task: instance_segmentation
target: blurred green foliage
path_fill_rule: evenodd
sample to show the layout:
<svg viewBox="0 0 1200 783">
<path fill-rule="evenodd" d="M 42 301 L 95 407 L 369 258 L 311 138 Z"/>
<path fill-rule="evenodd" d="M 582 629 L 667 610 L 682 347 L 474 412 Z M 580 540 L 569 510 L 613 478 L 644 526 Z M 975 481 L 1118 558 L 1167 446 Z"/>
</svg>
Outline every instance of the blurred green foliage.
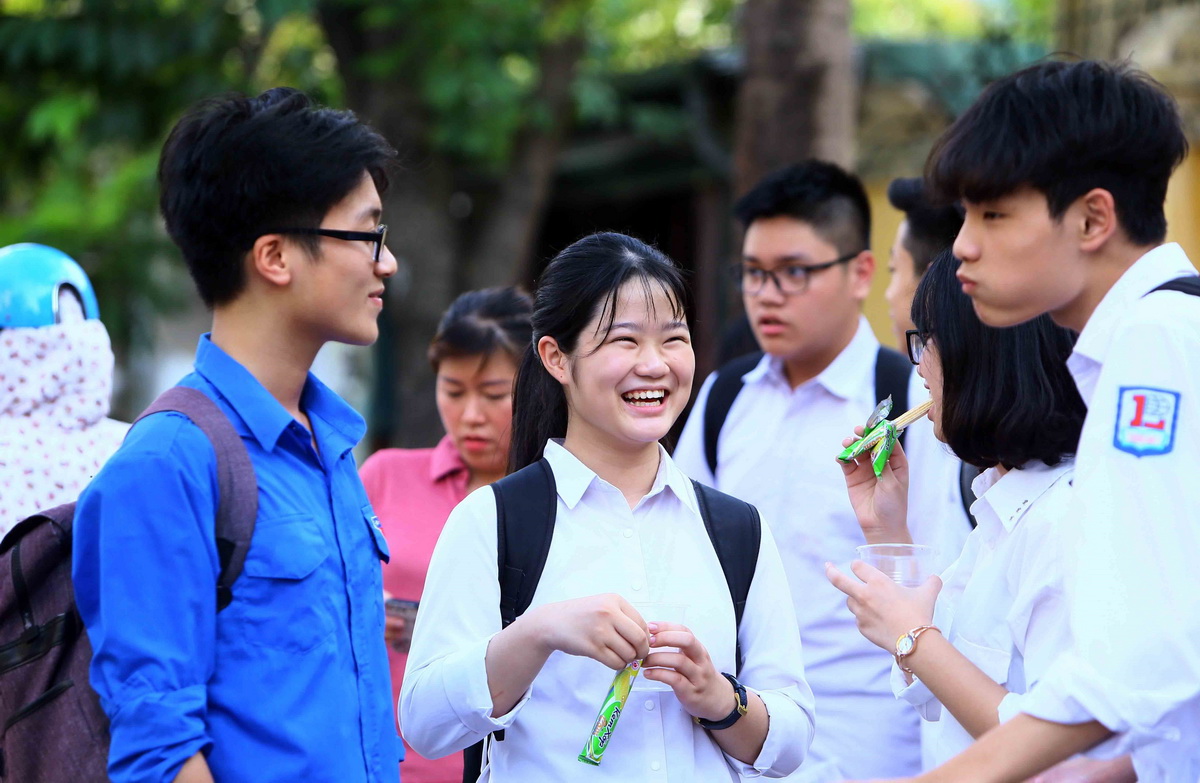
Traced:
<svg viewBox="0 0 1200 783">
<path fill-rule="evenodd" d="M 222 0 L 0 0 L 0 244 L 37 240 L 61 248 L 78 258 L 95 280 L 105 320 L 120 351 L 149 336 L 152 313 L 175 306 L 188 286 L 157 218 L 155 172 L 159 146 L 172 123 L 186 107 L 202 97 L 229 90 L 255 92 L 279 84 L 293 85 L 334 106 L 351 100 L 347 83 L 353 79 L 396 84 L 415 96 L 424 134 L 421 148 L 492 177 L 503 176 L 519 134 L 552 121 L 534 99 L 540 51 L 563 36 L 583 36 L 586 46 L 573 86 L 576 116 L 594 126 L 627 122 L 639 132 L 662 140 L 680 137 L 683 116 L 654 106 L 621 106 L 613 79 L 733 44 L 739 0 Z M 990 25 L 1048 37 L 1051 4 L 1043 0 L 1011 0 L 1007 18 L 968 0 L 855 0 L 854 27 L 862 35 L 889 37 L 986 34 Z M 352 17 L 365 47 L 353 64 L 338 64 L 323 23 Z"/>
<path fill-rule="evenodd" d="M 96 285 L 105 321 L 119 348 L 150 334 L 148 317 L 179 302 L 180 274 L 162 266 L 169 244 L 157 221 L 155 174 L 159 147 L 167 129 L 184 108 L 201 97 L 229 90 L 255 90 L 276 83 L 292 83 L 335 103 L 341 97 L 332 58 L 305 2 L 196 3 L 179 0 L 27 0 L 0 3 L 0 170 L 0 245 L 34 240 L 62 248 L 83 263 Z"/>
<path fill-rule="evenodd" d="M 519 131 L 549 120 L 530 99 L 537 78 L 537 54 L 545 42 L 584 31 L 587 47 L 574 90 L 578 112 L 588 119 L 616 122 L 618 112 L 612 74 L 646 68 L 730 42 L 734 0 L 389 0 L 226 0 L 217 3 L 180 0 L 0 0 L 0 245 L 33 240 L 59 247 L 76 257 L 94 278 L 105 319 L 119 351 L 149 337 L 152 313 L 178 304 L 185 281 L 157 218 L 155 172 L 158 150 L 169 127 L 186 107 L 202 97 L 226 91 L 255 92 L 279 84 L 297 86 L 332 106 L 346 104 L 345 80 L 322 27 L 323 11 L 353 12 L 364 37 L 392 34 L 382 45 L 376 40 L 353 65 L 353 76 L 404 85 L 419 94 L 428 149 L 495 176 L 502 174 Z M 637 121 L 657 133 L 676 120 L 644 114 Z"/>
<path fill-rule="evenodd" d="M 935 38 L 1009 40 L 1046 46 L 1051 45 L 1056 9 L 1055 0 L 853 0 L 853 32 L 859 37 L 907 40 Z"/>
</svg>

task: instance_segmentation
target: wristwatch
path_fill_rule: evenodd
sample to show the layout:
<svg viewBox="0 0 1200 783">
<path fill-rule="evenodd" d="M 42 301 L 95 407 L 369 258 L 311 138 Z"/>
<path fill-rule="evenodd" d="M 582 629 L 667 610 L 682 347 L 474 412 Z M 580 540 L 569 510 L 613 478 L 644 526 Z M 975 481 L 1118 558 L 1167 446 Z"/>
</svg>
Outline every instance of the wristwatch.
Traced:
<svg viewBox="0 0 1200 783">
<path fill-rule="evenodd" d="M 917 640 L 924 632 L 931 630 L 941 633 L 940 629 L 931 625 L 923 625 L 915 628 L 900 636 L 896 642 L 895 653 L 896 662 L 900 669 L 911 674 L 913 673 L 911 669 L 904 665 L 904 659 L 911 655 L 915 651 Z"/>
<path fill-rule="evenodd" d="M 748 710 L 748 698 L 746 689 L 733 675 L 726 673 L 721 673 L 733 686 L 736 702 L 736 706 L 728 716 L 718 721 L 712 721 L 698 717 L 694 717 L 694 721 L 705 730 L 720 730 L 728 728 L 738 721 Z"/>
</svg>

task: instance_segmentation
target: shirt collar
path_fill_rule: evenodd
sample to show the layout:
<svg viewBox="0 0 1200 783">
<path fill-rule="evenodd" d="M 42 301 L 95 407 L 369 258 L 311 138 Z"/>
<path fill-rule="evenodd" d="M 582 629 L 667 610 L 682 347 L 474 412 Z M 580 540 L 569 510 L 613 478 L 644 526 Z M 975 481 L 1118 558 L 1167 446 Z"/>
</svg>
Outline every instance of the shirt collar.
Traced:
<svg viewBox="0 0 1200 783">
<path fill-rule="evenodd" d="M 552 467 L 558 494 L 568 508 L 574 509 L 593 482 L 602 480 L 589 468 L 563 446 L 561 439 L 550 439 L 545 446 L 544 455 Z M 659 444 L 659 465 L 655 480 L 646 497 L 651 497 L 668 488 L 694 513 L 699 513 L 696 499 L 690 480 L 677 466 L 663 447 Z"/>
<path fill-rule="evenodd" d="M 1005 529 L 1010 532 L 1028 509 L 1052 486 L 1074 467 L 1073 459 L 1067 458 L 1055 466 L 1049 466 L 1039 460 L 1032 460 L 1020 469 L 1013 469 L 1002 475 L 993 467 L 983 472 L 971 484 L 979 499 L 971 507 L 974 512 L 976 504 L 983 504 L 991 509 Z"/>
<path fill-rule="evenodd" d="M 1111 344 L 1118 321 L 1130 305 L 1163 283 L 1183 276 L 1196 274 L 1196 270 L 1178 244 L 1170 243 L 1156 247 L 1142 256 L 1121 276 L 1098 304 L 1078 338 L 1073 353 L 1102 364 Z"/>
<path fill-rule="evenodd" d="M 199 340 L 195 362 L 196 372 L 207 380 L 236 413 L 250 433 L 266 451 L 273 450 L 283 432 L 295 420 L 287 411 L 244 366 L 211 341 L 211 334 L 205 333 Z M 325 425 L 336 442 L 330 444 L 340 451 L 355 446 L 365 433 L 365 422 L 352 408 L 309 372 L 301 396 L 300 405 L 312 421 L 314 428 L 320 423 Z"/>
<path fill-rule="evenodd" d="M 447 434 L 439 442 L 434 449 L 431 456 L 429 477 L 432 482 L 437 482 L 451 475 L 467 469 L 467 465 L 463 460 L 451 436 Z"/>
<path fill-rule="evenodd" d="M 833 394 L 843 399 L 850 399 L 860 392 L 864 383 L 870 384 L 874 372 L 875 358 L 880 345 L 864 315 L 860 315 L 857 329 L 851 341 L 824 370 L 808 383 L 816 382 Z M 752 370 L 743 376 L 743 382 L 748 385 L 768 381 L 787 383 L 782 359 L 767 354 Z"/>
</svg>

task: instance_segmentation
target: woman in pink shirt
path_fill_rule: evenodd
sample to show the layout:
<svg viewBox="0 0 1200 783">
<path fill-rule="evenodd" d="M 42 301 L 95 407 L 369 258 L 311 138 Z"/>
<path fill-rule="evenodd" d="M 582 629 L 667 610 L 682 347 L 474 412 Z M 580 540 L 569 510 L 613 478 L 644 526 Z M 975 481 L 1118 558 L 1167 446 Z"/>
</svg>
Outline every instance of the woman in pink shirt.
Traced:
<svg viewBox="0 0 1200 783">
<path fill-rule="evenodd" d="M 531 299 L 513 287 L 467 292 L 454 301 L 441 320 L 428 354 L 436 374 L 436 403 L 446 434 L 433 449 L 381 449 L 366 460 L 359 472 L 392 553 L 391 561 L 383 567 L 384 587 L 388 596 L 401 600 L 390 613 L 386 629 L 394 700 L 398 697 L 407 657 L 411 612 L 399 614 L 421 597 L 432 552 L 451 510 L 472 491 L 504 476 L 509 452 L 513 381 L 521 355 L 531 341 Z M 407 746 L 402 775 L 405 783 L 461 783 L 463 766 L 461 752 L 434 761 L 419 756 Z"/>
</svg>

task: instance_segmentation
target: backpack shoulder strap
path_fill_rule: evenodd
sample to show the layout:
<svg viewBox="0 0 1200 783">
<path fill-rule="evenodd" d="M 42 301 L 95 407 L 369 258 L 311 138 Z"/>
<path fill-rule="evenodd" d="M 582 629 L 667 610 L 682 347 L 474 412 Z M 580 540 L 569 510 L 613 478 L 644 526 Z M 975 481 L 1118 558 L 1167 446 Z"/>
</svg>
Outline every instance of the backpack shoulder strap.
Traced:
<svg viewBox="0 0 1200 783">
<path fill-rule="evenodd" d="M 1200 276 L 1189 275 L 1168 281 L 1157 287 L 1148 293 L 1152 293 L 1158 291 L 1176 291 L 1195 296 L 1200 296 Z"/>
<path fill-rule="evenodd" d="M 693 480 L 702 519 L 721 565 L 733 603 L 736 623 L 739 630 L 750 588 L 755 574 L 761 541 L 761 521 L 757 509 L 752 505 Z M 737 666 L 739 671 L 743 663 L 740 641 L 737 646 Z"/>
<path fill-rule="evenodd" d="M 703 416 L 703 438 L 706 460 L 711 472 L 715 477 L 718 463 L 717 454 L 717 445 L 720 432 L 731 408 L 743 385 L 742 377 L 757 365 L 763 356 L 763 352 L 755 352 L 732 360 L 719 368 L 713 384 L 709 391 Z"/>
<path fill-rule="evenodd" d="M 226 607 L 232 599 L 232 586 L 241 572 L 253 534 L 258 510 L 257 485 L 254 469 L 244 443 L 228 417 L 211 398 L 199 390 L 184 386 L 175 386 L 162 394 L 135 420 L 134 424 L 151 414 L 170 411 L 184 415 L 202 430 L 213 446 L 216 457 L 219 496 L 215 530 L 216 543 L 221 566 L 217 587 L 217 611 Z"/>
<path fill-rule="evenodd" d="M 529 607 L 545 565 L 552 539 L 557 507 L 556 485 L 548 462 L 544 458 L 492 484 L 496 503 L 497 517 L 498 577 L 501 589 L 500 606 L 503 627 L 507 627 Z"/>
<path fill-rule="evenodd" d="M 909 382 L 913 367 L 907 357 L 892 349 L 880 345 L 876 358 L 874 387 L 876 401 L 882 400 L 891 395 L 893 402 L 893 411 L 896 416 L 909 409 L 908 396 Z M 900 432 L 899 440 L 903 446 L 905 432 Z"/>
</svg>

